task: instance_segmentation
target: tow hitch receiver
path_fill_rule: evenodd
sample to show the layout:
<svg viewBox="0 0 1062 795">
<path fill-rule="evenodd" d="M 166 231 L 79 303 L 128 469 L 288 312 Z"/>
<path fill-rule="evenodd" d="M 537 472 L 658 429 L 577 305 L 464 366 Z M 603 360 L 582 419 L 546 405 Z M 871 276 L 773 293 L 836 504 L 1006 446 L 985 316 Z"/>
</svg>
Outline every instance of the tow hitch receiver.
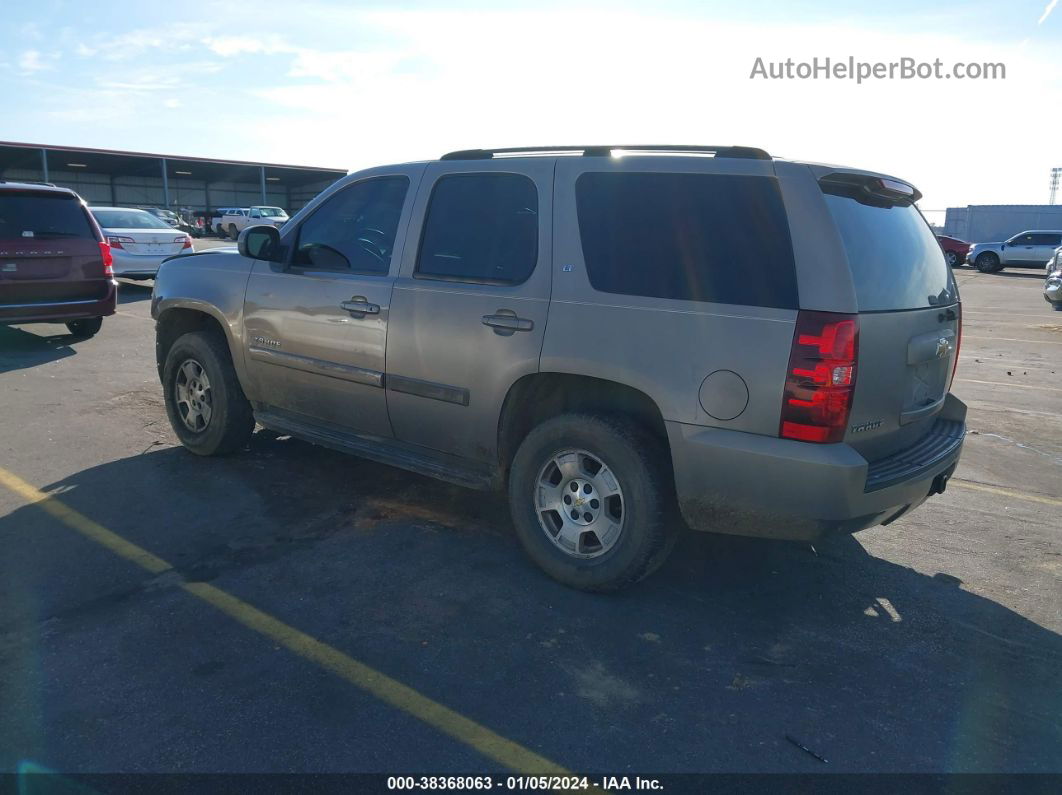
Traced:
<svg viewBox="0 0 1062 795">
<path fill-rule="evenodd" d="M 931 496 L 944 493 L 951 473 L 949 472 L 945 472 L 935 477 L 933 481 L 928 495 Z"/>
</svg>

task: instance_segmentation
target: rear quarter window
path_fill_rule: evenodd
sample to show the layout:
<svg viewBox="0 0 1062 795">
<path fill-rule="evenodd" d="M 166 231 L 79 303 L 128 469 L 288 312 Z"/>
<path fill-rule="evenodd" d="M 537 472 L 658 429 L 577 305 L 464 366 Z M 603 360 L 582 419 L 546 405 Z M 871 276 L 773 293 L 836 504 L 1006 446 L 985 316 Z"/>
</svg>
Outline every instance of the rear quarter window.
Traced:
<svg viewBox="0 0 1062 795">
<path fill-rule="evenodd" d="M 776 179 L 769 177 L 707 174 L 585 172 L 576 182 L 577 212 L 584 256 L 591 286 L 602 292 L 661 298 L 792 309 L 799 306 L 791 240 L 786 214 Z"/>
<path fill-rule="evenodd" d="M 74 197 L 66 194 L 12 192 L 0 194 L 0 239 L 7 240 L 58 239 L 81 239 L 96 240 L 95 235 L 81 202 Z"/>
<path fill-rule="evenodd" d="M 941 249 L 929 226 L 914 205 L 867 204 L 841 187 L 824 186 L 825 200 L 840 234 L 848 259 L 860 312 L 914 309 L 948 305 L 957 301 L 957 293 L 952 276 Z"/>
</svg>

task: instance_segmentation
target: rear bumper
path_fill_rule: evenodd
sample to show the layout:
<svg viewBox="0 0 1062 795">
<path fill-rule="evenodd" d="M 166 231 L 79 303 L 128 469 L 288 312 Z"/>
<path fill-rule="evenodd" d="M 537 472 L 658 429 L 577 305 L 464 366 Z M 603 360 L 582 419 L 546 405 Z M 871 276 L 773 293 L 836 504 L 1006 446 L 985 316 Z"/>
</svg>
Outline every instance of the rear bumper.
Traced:
<svg viewBox="0 0 1062 795">
<path fill-rule="evenodd" d="M 159 267 L 164 260 L 185 255 L 187 254 L 136 255 L 112 248 L 113 262 L 113 268 L 115 276 L 127 278 L 154 278 L 157 274 Z"/>
<path fill-rule="evenodd" d="M 102 291 L 102 297 L 88 299 L 64 300 L 55 300 L 48 302 L 18 303 L 4 303 L 0 297 L 0 324 L 20 324 L 42 322 L 53 322 L 58 323 L 85 318 L 103 317 L 115 314 L 117 299 L 117 283 L 108 279 Z"/>
<path fill-rule="evenodd" d="M 924 502 L 930 496 L 942 490 L 960 458 L 965 432 L 966 405 L 949 394 L 931 432 L 915 446 L 872 464 L 847 444 L 818 445 L 733 431 L 666 422 L 673 458 L 677 496 L 684 519 L 693 529 L 732 534 L 796 540 L 813 540 L 831 534 L 848 533 L 890 522 Z"/>
</svg>

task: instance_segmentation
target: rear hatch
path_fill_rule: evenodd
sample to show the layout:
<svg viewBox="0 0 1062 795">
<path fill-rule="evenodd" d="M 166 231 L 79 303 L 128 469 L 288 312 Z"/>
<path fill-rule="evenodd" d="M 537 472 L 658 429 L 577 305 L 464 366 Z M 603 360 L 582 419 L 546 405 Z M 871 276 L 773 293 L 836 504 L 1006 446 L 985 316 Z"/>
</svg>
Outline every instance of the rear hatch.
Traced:
<svg viewBox="0 0 1062 795">
<path fill-rule="evenodd" d="M 0 191 L 0 305 L 40 304 L 102 298 L 107 294 L 110 279 L 106 275 L 97 233 L 79 199 L 69 192 L 18 190 Z"/>
<path fill-rule="evenodd" d="M 920 196 L 911 186 L 879 178 L 845 173 L 825 176 L 820 183 L 830 212 L 837 227 L 848 258 L 859 314 L 856 384 L 844 440 L 871 462 L 914 445 L 931 430 L 948 392 L 958 354 L 962 312 L 954 279 L 933 233 L 914 203 Z"/>
</svg>

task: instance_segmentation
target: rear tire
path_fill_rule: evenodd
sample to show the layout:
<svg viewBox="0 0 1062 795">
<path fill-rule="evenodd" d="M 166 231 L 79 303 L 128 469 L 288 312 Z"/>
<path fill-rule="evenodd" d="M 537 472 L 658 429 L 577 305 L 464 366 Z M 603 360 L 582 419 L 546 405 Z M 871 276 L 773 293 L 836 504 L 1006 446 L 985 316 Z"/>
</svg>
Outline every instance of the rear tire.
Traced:
<svg viewBox="0 0 1062 795">
<path fill-rule="evenodd" d="M 184 334 L 175 341 L 168 352 L 163 371 L 163 384 L 166 410 L 172 427 L 183 445 L 192 452 L 202 456 L 225 455 L 241 449 L 252 435 L 255 423 L 252 410 L 238 381 L 226 342 L 216 333 L 198 331 Z"/>
<path fill-rule="evenodd" d="M 90 338 L 96 334 L 101 330 L 103 319 L 101 316 L 94 318 L 88 318 L 67 322 L 66 325 L 70 334 L 80 338 Z"/>
<path fill-rule="evenodd" d="M 538 425 L 524 440 L 513 459 L 509 480 L 509 502 L 517 535 L 530 558 L 552 578 L 574 589 L 602 592 L 618 590 L 647 576 L 664 563 L 682 524 L 676 520 L 669 456 L 660 442 L 626 419 L 585 414 L 564 414 Z M 566 513 L 579 514 L 572 522 L 558 510 L 543 509 L 546 503 L 554 504 Z M 581 498 L 580 504 L 573 504 L 571 497 Z M 616 488 L 610 497 L 609 482 Z M 599 493 L 605 496 L 599 501 L 593 498 Z M 610 529 L 619 526 L 618 535 Z"/>
<path fill-rule="evenodd" d="M 990 273 L 1002 270 L 1002 265 L 999 258 L 995 253 L 989 252 L 983 252 L 977 256 L 974 264 L 978 271 L 985 273 Z"/>
</svg>

